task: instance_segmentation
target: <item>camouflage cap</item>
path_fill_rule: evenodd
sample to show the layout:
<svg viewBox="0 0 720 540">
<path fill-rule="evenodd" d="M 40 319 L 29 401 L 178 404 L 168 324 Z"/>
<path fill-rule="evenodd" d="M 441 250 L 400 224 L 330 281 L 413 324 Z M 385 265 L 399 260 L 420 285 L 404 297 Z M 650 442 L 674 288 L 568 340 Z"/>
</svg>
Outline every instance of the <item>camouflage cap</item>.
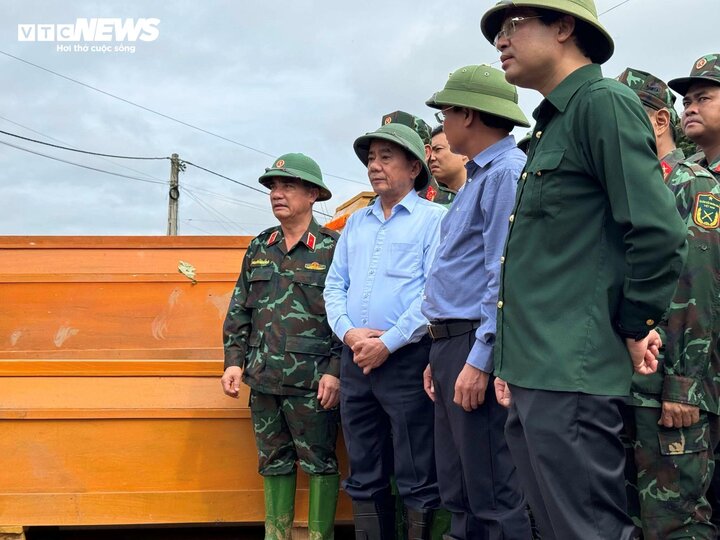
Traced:
<svg viewBox="0 0 720 540">
<path fill-rule="evenodd" d="M 668 85 L 675 91 L 684 96 L 693 83 L 702 82 L 709 82 L 720 86 L 720 53 L 712 53 L 704 56 L 698 59 L 693 66 L 689 77 L 677 78 L 668 82 Z"/>
<path fill-rule="evenodd" d="M 428 185 L 430 177 L 430 173 L 425 158 L 425 150 L 423 142 L 419 135 L 411 128 L 403 124 L 391 122 L 382 126 L 374 132 L 370 132 L 356 139 L 353 145 L 356 154 L 363 164 L 367 167 L 370 143 L 374 139 L 387 140 L 410 152 L 415 157 L 421 162 L 421 170 L 419 174 L 415 179 L 414 187 L 416 191 L 420 191 Z"/>
<path fill-rule="evenodd" d="M 443 89 L 433 94 L 425 103 L 430 107 L 440 109 L 450 105 L 469 108 L 509 120 L 517 126 L 530 127 L 527 119 L 518 105 L 518 92 L 515 86 L 507 82 L 502 71 L 486 65 L 470 65 L 458 69 L 451 73 Z"/>
<path fill-rule="evenodd" d="M 612 55 L 614 51 L 614 42 L 605 28 L 600 24 L 594 0 L 500 0 L 497 4 L 488 10 L 481 19 L 481 29 L 483 34 L 490 43 L 494 45 L 494 40 L 500 29 L 508 9 L 524 7 L 549 10 L 570 15 L 586 23 L 588 53 L 592 61 L 599 64 L 606 62 Z"/>
<path fill-rule="evenodd" d="M 526 154 L 528 153 L 529 145 L 532 139 L 533 134 L 533 130 L 529 130 L 517 143 L 517 147 Z"/>
<path fill-rule="evenodd" d="M 320 189 L 320 194 L 317 201 L 324 201 L 331 198 L 331 193 L 323 182 L 321 170 L 318 164 L 311 158 L 301 153 L 289 153 L 281 156 L 276 159 L 271 167 L 265 169 L 265 173 L 259 177 L 259 182 L 267 188 L 272 178 L 277 177 L 295 178 L 307 182 Z"/>
<path fill-rule="evenodd" d="M 422 119 L 409 113 L 402 111 L 396 111 L 384 115 L 380 126 L 395 123 L 405 125 L 413 129 L 420 137 L 425 145 L 431 145 L 431 127 Z"/>
<path fill-rule="evenodd" d="M 672 126 L 677 126 L 679 118 L 674 106 L 677 98 L 663 81 L 649 73 L 643 71 L 628 67 L 616 78 L 620 82 L 631 88 L 638 96 L 644 105 L 656 110 L 667 109 L 670 114 Z"/>
</svg>

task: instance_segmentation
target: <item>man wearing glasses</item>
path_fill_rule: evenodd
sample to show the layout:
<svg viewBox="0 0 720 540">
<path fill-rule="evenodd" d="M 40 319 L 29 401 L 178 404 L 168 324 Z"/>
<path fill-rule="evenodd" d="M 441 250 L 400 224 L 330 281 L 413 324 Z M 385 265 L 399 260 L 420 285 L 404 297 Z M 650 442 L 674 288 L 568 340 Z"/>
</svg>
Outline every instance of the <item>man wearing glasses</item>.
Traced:
<svg viewBox="0 0 720 540">
<path fill-rule="evenodd" d="M 440 245 L 427 281 L 422 309 L 429 322 L 429 333 L 433 340 L 429 364 L 425 372 L 425 390 L 435 403 L 435 439 L 438 479 L 443 506 L 452 512 L 451 538 L 459 540 L 480 538 L 518 540 L 530 538 L 531 534 L 525 503 L 503 433 L 508 412 L 496 402 L 492 381 L 497 295 L 502 252 L 515 196 L 515 185 L 525 163 L 525 155 L 518 149 L 510 131 L 516 126 L 530 127 L 518 104 L 517 88 L 505 81 L 502 71 L 483 65 L 461 67 L 451 74 L 443 89 L 428 99 L 427 105 L 440 110 L 435 116 L 441 121 L 451 152 L 472 157 L 466 166 L 467 181 L 441 225 Z"/>
<path fill-rule="evenodd" d="M 620 408 L 629 392 L 632 372 L 650 373 L 657 369 L 656 349 L 659 339 L 652 331 L 670 303 L 686 253 L 686 227 L 676 211 L 672 195 L 664 185 L 652 128 L 636 95 L 618 81 L 603 78 L 600 67 L 613 54 L 614 42 L 599 22 L 593 0 L 522 0 L 500 2 L 483 14 L 481 32 L 498 50 L 507 81 L 540 92 L 544 98 L 533 114 L 536 121 L 525 167 L 521 174 L 503 259 L 499 293 L 495 353 L 496 390 L 500 403 L 512 403 L 505 431 L 507 442 L 543 539 L 626 540 L 633 537 L 633 524 L 628 516 L 623 473 L 625 453 L 619 436 L 622 428 Z"/>
<path fill-rule="evenodd" d="M 270 190 L 271 210 L 281 224 L 263 232 L 248 245 L 240 275 L 233 293 L 224 325 L 225 371 L 221 381 L 225 395 L 238 398 L 240 379 L 250 387 L 250 406 L 259 460 L 259 471 L 264 481 L 266 539 L 289 540 L 293 523 L 296 480 L 296 461 L 309 476 L 309 503 L 308 526 L 310 538 L 328 540 L 333 538 L 335 510 L 339 486 L 338 464 L 335 452 L 338 425 L 339 377 L 339 342 L 333 337 L 324 308 L 322 291 L 338 237 L 337 233 L 318 225 L 312 214 L 313 203 L 330 199 L 331 194 L 323 182 L 320 168 L 314 160 L 301 153 L 281 155 L 258 181 Z"/>
</svg>

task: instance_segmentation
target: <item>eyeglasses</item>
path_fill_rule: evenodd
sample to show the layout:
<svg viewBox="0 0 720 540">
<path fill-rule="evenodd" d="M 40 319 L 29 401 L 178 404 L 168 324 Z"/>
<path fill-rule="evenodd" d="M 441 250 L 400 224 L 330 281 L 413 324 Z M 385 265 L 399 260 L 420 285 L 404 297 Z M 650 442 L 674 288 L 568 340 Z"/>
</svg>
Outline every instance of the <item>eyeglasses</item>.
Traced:
<svg viewBox="0 0 720 540">
<path fill-rule="evenodd" d="M 434 115 L 436 119 L 440 124 L 444 123 L 445 117 L 445 112 L 451 109 L 455 106 L 450 106 L 448 107 L 440 110 L 436 112 L 435 113 Z"/>
<path fill-rule="evenodd" d="M 514 16 L 516 17 L 511 17 L 505 20 L 495 37 L 493 42 L 496 47 L 499 40 L 502 38 L 510 39 L 516 32 L 518 23 L 519 23 L 533 19 L 542 18 L 542 16 Z"/>
</svg>

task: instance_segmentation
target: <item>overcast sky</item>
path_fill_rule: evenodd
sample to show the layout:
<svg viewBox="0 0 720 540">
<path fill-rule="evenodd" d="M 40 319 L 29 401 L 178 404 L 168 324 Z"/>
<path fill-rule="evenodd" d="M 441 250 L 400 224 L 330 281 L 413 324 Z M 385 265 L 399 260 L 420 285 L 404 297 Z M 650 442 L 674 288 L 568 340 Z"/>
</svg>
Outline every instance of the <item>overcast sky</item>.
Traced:
<svg viewBox="0 0 720 540">
<path fill-rule="evenodd" d="M 379 126 L 382 114 L 400 109 L 415 113 L 434 125 L 433 112 L 423 102 L 443 86 L 450 72 L 464 65 L 496 62 L 498 54 L 479 32 L 479 19 L 492 0 L 332 2 L 328 1 L 137 1 L 109 2 L 5 0 L 0 30 L 0 62 L 4 80 L 0 88 L 0 130 L 93 152 L 162 158 L 178 152 L 180 158 L 258 188 L 257 177 L 274 161 L 273 157 L 288 152 L 303 152 L 318 160 L 334 198 L 316 208 L 332 215 L 337 205 L 368 187 L 365 170 L 352 151 L 353 139 Z M 0 235 L 165 235 L 170 161 L 125 161 L 68 152 L 0 135 Z M 615 76 L 627 66 L 647 70 L 666 80 L 687 75 L 694 61 L 703 54 L 720 51 L 716 22 L 720 14 L 720 0 L 596 0 L 601 20 L 616 41 L 616 53 L 603 68 L 605 75 Z M 180 176 L 179 234 L 255 234 L 275 223 L 266 196 L 189 166 Z M 73 52 L 74 42 L 19 41 L 18 24 L 74 24 L 78 18 L 158 19 L 156 40 L 131 42 L 85 42 L 80 45 L 135 46 L 135 52 Z M 223 140 L 45 71 L 41 67 L 236 142 Z M 20 150 L 8 144 L 87 166 L 151 181 L 145 182 L 96 172 Z M 538 93 L 522 90 L 519 102 L 528 116 L 540 100 Z"/>
</svg>

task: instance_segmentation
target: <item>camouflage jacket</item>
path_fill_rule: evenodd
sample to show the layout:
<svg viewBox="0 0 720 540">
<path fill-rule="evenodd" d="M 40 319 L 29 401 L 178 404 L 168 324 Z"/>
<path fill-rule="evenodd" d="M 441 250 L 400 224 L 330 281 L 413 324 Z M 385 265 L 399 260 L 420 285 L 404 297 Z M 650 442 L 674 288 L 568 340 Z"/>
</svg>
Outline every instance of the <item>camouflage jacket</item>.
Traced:
<svg viewBox="0 0 720 540">
<path fill-rule="evenodd" d="M 675 195 L 677 208 L 688 226 L 688 256 L 669 310 L 658 329 L 664 344 L 659 361 L 658 373 L 648 377 L 634 375 L 632 389 L 633 405 L 659 408 L 662 401 L 678 402 L 698 406 L 705 411 L 720 414 L 719 390 L 720 386 L 720 355 L 718 337 L 720 326 L 720 183 L 706 170 L 696 164 L 686 161 L 678 163 L 666 177 L 667 185 Z"/>
<path fill-rule="evenodd" d="M 712 164 L 709 164 L 707 159 L 703 152 L 698 152 L 689 158 L 689 162 L 690 161 L 697 164 L 711 172 L 718 181 L 720 181 L 720 157 L 715 160 Z"/>
<path fill-rule="evenodd" d="M 452 203 L 457 194 L 457 193 L 446 186 L 438 182 L 435 178 L 431 176 L 428 186 L 417 193 L 422 198 L 442 205 L 448 208 Z"/>
<path fill-rule="evenodd" d="M 320 226 L 313 220 L 304 236 L 290 251 L 286 250 L 282 229 L 278 226 L 264 231 L 250 243 L 243 261 L 242 269 L 233 293 L 223 329 L 225 358 L 225 367 L 236 366 L 243 368 L 243 381 L 255 390 L 266 393 L 284 395 L 308 395 L 317 390 L 320 377 L 326 373 L 339 376 L 339 353 L 342 345 L 333 335 L 327 321 L 323 297 L 324 284 L 338 237 L 338 233 Z"/>
</svg>

